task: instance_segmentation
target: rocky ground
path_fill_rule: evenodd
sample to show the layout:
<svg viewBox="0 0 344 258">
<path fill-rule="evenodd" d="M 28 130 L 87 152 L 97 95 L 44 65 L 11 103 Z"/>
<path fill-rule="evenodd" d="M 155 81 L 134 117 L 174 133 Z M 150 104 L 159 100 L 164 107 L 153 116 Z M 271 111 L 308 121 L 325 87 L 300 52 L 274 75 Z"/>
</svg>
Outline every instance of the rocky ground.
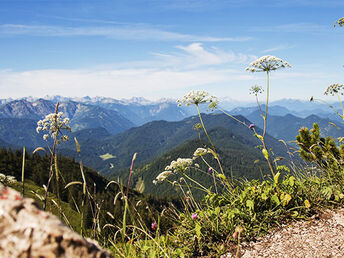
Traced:
<svg viewBox="0 0 344 258">
<path fill-rule="evenodd" d="M 32 199 L 28 198 L 22 198 L 18 192 L 10 188 L 5 187 L 0 184 L 0 257 L 21 257 L 40 258 L 45 257 L 49 258 L 58 257 L 62 258 L 77 257 L 108 258 L 113 257 L 107 250 L 103 250 L 95 241 L 83 238 L 65 225 L 55 216 L 47 212 L 40 210 Z"/>
<path fill-rule="evenodd" d="M 240 257 L 307 257 L 311 258 L 318 257 L 344 257 L 344 208 L 333 210 L 334 211 L 327 210 L 320 214 L 313 216 L 310 220 L 304 221 L 300 221 L 285 225 L 275 230 L 266 236 L 259 238 L 254 242 L 242 243 L 240 247 Z M 229 253 L 222 256 L 222 258 L 235 257 L 235 255 Z"/>
</svg>

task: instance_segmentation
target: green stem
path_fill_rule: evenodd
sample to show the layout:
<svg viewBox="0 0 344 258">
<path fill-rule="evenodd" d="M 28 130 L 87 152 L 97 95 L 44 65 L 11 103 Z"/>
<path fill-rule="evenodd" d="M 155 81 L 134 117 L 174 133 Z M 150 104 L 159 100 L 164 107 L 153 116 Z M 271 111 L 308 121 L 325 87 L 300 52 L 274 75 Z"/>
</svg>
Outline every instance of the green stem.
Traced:
<svg viewBox="0 0 344 258">
<path fill-rule="evenodd" d="M 264 125 L 263 138 L 265 137 L 267 125 L 267 119 L 268 111 L 269 95 L 269 71 L 267 71 L 267 96 L 266 101 L 265 114 L 263 118 L 264 118 Z"/>
<path fill-rule="evenodd" d="M 222 109 L 218 107 L 216 108 L 231 118 L 240 123 L 248 128 L 250 127 L 247 125 L 246 124 L 235 117 L 231 115 Z"/>
<path fill-rule="evenodd" d="M 193 182 L 203 189 L 205 192 L 210 193 L 210 191 L 205 187 L 199 183 L 195 180 L 190 177 L 185 173 L 183 173 L 183 177 L 184 176 L 189 179 L 189 180 Z"/>
<path fill-rule="evenodd" d="M 208 139 L 212 146 L 215 153 L 216 153 L 216 150 L 210 138 L 204 125 L 200 111 L 198 104 L 196 104 L 197 109 L 199 118 L 200 118 L 200 121 L 203 129 Z"/>
<path fill-rule="evenodd" d="M 267 95 L 266 100 L 265 115 L 263 116 L 264 124 L 262 139 L 261 141 L 263 145 L 263 148 L 267 150 L 265 151 L 268 151 L 267 147 L 265 143 L 265 138 L 267 126 L 268 107 L 269 101 L 269 82 L 269 71 L 267 71 Z M 274 178 L 274 171 L 270 161 L 270 159 L 268 156 L 267 160 L 270 170 Z"/>
<path fill-rule="evenodd" d="M 341 105 L 342 111 L 342 115 L 343 113 L 342 119 L 344 116 L 344 109 L 343 104 L 341 100 L 340 95 L 337 93 L 338 98 Z"/>
</svg>

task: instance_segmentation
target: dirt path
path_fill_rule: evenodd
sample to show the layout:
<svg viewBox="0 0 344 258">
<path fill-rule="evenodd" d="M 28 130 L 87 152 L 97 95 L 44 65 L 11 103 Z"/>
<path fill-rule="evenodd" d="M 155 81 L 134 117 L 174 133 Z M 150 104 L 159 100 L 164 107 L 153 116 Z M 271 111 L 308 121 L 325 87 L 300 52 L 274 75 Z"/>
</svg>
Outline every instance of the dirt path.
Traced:
<svg viewBox="0 0 344 258">
<path fill-rule="evenodd" d="M 318 257 L 344 257 L 344 208 L 333 211 L 327 210 L 322 214 L 314 216 L 310 221 L 301 221 L 286 225 L 284 225 L 270 234 L 260 238 L 255 242 L 243 243 L 240 247 L 240 257 L 307 257 L 311 258 Z M 221 256 L 223 257 L 236 257 L 230 254 Z"/>
</svg>

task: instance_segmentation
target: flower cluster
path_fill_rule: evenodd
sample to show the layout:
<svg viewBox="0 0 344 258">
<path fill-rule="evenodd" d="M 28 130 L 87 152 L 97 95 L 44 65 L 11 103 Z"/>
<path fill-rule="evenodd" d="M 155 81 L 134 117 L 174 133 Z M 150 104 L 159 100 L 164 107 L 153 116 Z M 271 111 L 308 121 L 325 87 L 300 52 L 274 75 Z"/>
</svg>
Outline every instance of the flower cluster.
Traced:
<svg viewBox="0 0 344 258">
<path fill-rule="evenodd" d="M 63 116 L 63 112 L 58 112 L 60 113 L 52 113 L 47 115 L 43 120 L 38 120 L 37 125 L 36 132 L 38 133 L 41 131 L 49 132 L 48 133 L 43 135 L 43 139 L 46 140 L 49 138 L 49 134 L 53 138 L 57 137 L 59 132 L 60 133 L 62 130 L 66 130 L 71 131 L 71 129 L 68 125 L 69 121 L 69 118 L 62 118 Z M 61 138 L 57 141 L 66 141 L 68 140 L 68 136 L 62 134 Z"/>
<path fill-rule="evenodd" d="M 266 72 L 276 70 L 281 68 L 290 67 L 292 66 L 287 62 L 281 59 L 274 56 L 266 55 L 268 56 L 263 56 L 256 60 L 250 63 L 246 70 L 252 72 Z"/>
<path fill-rule="evenodd" d="M 156 178 L 157 179 L 153 180 L 153 183 L 156 184 L 159 182 L 165 181 L 171 174 L 175 174 L 179 172 L 182 173 L 183 173 L 188 169 L 190 168 L 193 162 L 193 160 L 189 158 L 178 158 L 177 161 L 173 160 L 170 165 L 166 166 L 165 171 L 161 172 Z"/>
<path fill-rule="evenodd" d="M 210 102 L 211 105 L 216 107 L 216 106 L 218 102 L 217 98 L 215 96 L 211 96 L 208 92 L 204 91 L 191 91 L 185 95 L 184 96 L 182 100 L 178 99 L 177 102 L 179 107 L 180 106 L 184 104 L 187 106 L 195 104 L 196 105 L 204 103 Z"/>
<path fill-rule="evenodd" d="M 256 96 L 259 94 L 263 93 L 263 91 L 264 91 L 262 87 L 258 85 L 256 85 L 252 86 L 249 90 L 249 93 L 252 94 L 254 94 Z"/>
<path fill-rule="evenodd" d="M 331 84 L 326 90 L 324 94 L 325 95 L 329 95 L 329 94 L 333 96 L 336 94 L 337 94 L 342 90 L 344 89 L 344 84 L 340 84 L 336 83 L 337 84 Z M 344 93 L 342 92 L 339 94 L 344 95 Z"/>
<path fill-rule="evenodd" d="M 169 166 L 166 166 L 165 170 L 167 171 L 171 171 L 175 173 L 179 172 L 183 173 L 189 168 L 190 168 L 193 162 L 193 160 L 189 158 L 178 158 L 177 161 L 173 160 Z"/>
<path fill-rule="evenodd" d="M 204 148 L 197 148 L 193 155 L 193 159 L 197 159 L 195 158 L 200 157 L 206 154 L 211 153 L 210 151 Z"/>
<path fill-rule="evenodd" d="M 163 171 L 163 172 L 159 174 L 156 178 L 157 181 L 160 182 L 164 181 L 168 176 L 172 174 L 172 171 Z"/>
</svg>

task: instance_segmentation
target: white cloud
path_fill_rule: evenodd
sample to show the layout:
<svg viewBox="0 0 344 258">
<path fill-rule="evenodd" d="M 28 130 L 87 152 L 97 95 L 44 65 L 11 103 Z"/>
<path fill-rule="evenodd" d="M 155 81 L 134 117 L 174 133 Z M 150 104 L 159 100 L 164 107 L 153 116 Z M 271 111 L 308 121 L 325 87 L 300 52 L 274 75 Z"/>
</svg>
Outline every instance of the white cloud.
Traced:
<svg viewBox="0 0 344 258">
<path fill-rule="evenodd" d="M 177 46 L 177 49 L 182 50 L 182 52 L 171 54 L 154 53 L 154 54 L 164 62 L 161 62 L 165 65 L 176 67 L 181 67 L 191 69 L 198 67 L 207 66 L 214 66 L 228 64 L 237 64 L 248 63 L 257 58 L 256 56 L 252 55 L 248 55 L 240 53 L 236 54 L 232 51 L 224 51 L 214 47 L 212 47 L 209 49 L 205 49 L 201 43 L 194 43 L 184 46 Z"/>
<path fill-rule="evenodd" d="M 281 50 L 290 49 L 296 47 L 293 45 L 280 45 L 278 46 L 266 49 L 260 52 L 263 53 L 268 53 L 275 52 Z"/>
<path fill-rule="evenodd" d="M 84 36 L 97 36 L 127 40 L 148 40 L 171 41 L 180 41 L 185 42 L 196 41 L 209 42 L 232 41 L 247 41 L 252 39 L 249 37 L 220 37 L 202 36 L 172 32 L 167 31 L 144 25 L 134 25 L 112 26 L 71 27 L 52 26 L 34 25 L 10 24 L 2 24 L 0 27 L 0 35 L 31 35 L 36 36 L 59 37 Z"/>
<path fill-rule="evenodd" d="M 254 27 L 250 28 L 254 31 L 263 32 L 279 32 L 286 33 L 284 32 L 293 33 L 314 33 L 327 32 L 329 27 L 330 26 L 318 25 L 320 24 L 306 23 L 294 23 L 292 24 L 286 24 L 278 25 L 266 26 Z"/>
</svg>

